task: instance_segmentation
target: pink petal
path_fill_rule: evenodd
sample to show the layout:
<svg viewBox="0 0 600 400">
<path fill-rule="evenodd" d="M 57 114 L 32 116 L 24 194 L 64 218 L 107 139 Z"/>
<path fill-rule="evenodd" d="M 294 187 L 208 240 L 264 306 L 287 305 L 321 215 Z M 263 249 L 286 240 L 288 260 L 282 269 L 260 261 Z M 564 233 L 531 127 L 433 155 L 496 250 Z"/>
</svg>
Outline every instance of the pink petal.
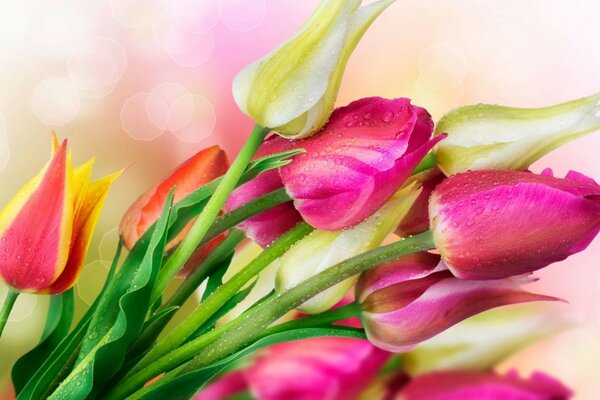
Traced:
<svg viewBox="0 0 600 400">
<path fill-rule="evenodd" d="M 291 202 L 287 202 L 274 207 L 242 222 L 238 226 L 249 237 L 264 248 L 303 219 L 296 210 Z M 227 201 L 224 207 L 225 211 L 229 212 L 251 201 L 283 186 L 279 174 L 276 170 L 271 170 L 263 173 L 253 180 L 246 183 L 235 190 Z"/>
<path fill-rule="evenodd" d="M 429 170 L 424 171 L 419 174 L 415 175 L 415 179 L 423 186 L 421 192 L 406 216 L 397 227 L 396 232 L 399 236 L 404 237 L 421 233 L 429 229 L 429 199 L 433 191 L 446 177 L 439 168 L 436 167 Z"/>
<path fill-rule="evenodd" d="M 283 182 L 294 201 L 296 207 L 306 221 L 317 228 L 327 230 L 338 230 L 354 225 L 372 214 L 402 185 L 411 174 L 414 168 L 443 135 L 430 139 L 433 127 L 429 114 L 424 109 L 410 105 L 410 100 L 401 98 L 392 100 L 374 97 L 358 100 L 334 111 L 327 125 L 318 133 L 306 139 L 289 142 L 288 147 L 306 149 L 306 153 L 296 156 L 293 162 L 280 169 Z"/>
<path fill-rule="evenodd" d="M 496 279 L 531 272 L 563 259 L 586 248 L 600 230 L 600 186 L 572 172 L 567 179 L 516 171 L 473 171 L 451 177 L 438 186 L 431 198 L 430 207 L 431 224 L 436 245 L 448 267 L 455 275 L 464 279 Z"/>
<path fill-rule="evenodd" d="M 510 373 L 503 375 L 493 372 L 459 371 L 451 371 L 447 372 L 436 372 L 421 376 L 415 379 L 403 388 L 396 398 L 398 400 L 503 400 L 507 399 L 522 400 L 567 400 L 573 396 L 573 392 L 557 380 L 547 375 L 537 372 L 533 373 L 528 379 L 521 378 L 515 373 Z"/>
<path fill-rule="evenodd" d="M 228 373 L 221 377 L 216 381 L 205 387 L 193 400 L 222 400 L 241 392 L 245 391 L 248 387 L 242 371 L 239 370 Z"/>
<path fill-rule="evenodd" d="M 255 397 L 264 400 L 280 400 L 284 399 L 307 400 L 319 400 L 323 399 L 340 400 L 355 398 L 370 382 L 389 357 L 389 354 L 373 347 L 367 340 L 327 337 L 280 344 L 268 348 L 263 354 L 246 372 L 247 380 Z"/>
<path fill-rule="evenodd" d="M 37 292 L 46 288 L 59 278 L 66 265 L 71 244 L 73 217 L 72 193 L 69 175 L 69 164 L 66 141 L 63 141 L 46 168 L 26 186 L 22 190 L 6 207 L 2 212 L 0 226 L 0 276 L 8 285 L 21 291 Z"/>
<path fill-rule="evenodd" d="M 369 340 L 377 346 L 387 351 L 402 352 L 412 349 L 419 343 L 436 335 L 466 318 L 495 307 L 518 303 L 543 300 L 556 300 L 556 298 L 525 292 L 519 286 L 523 279 L 513 279 L 478 281 L 468 281 L 455 278 L 449 271 L 442 270 L 420 278 L 395 283 L 371 293 L 363 302 L 363 321 Z"/>
</svg>

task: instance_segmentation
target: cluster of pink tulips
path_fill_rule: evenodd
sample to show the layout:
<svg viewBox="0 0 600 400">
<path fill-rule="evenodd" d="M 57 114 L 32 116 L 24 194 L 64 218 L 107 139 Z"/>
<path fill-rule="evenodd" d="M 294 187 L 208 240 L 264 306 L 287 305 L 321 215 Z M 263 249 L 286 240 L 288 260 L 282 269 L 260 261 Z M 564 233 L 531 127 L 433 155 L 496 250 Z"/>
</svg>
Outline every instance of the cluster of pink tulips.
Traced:
<svg viewBox="0 0 600 400">
<path fill-rule="evenodd" d="M 412 400 L 503 399 L 559 400 L 572 397 L 571 391 L 555 379 L 539 373 L 523 379 L 516 374 L 457 368 L 414 375 L 390 361 L 474 315 L 502 306 L 557 298 L 528 292 L 521 286 L 535 279 L 531 273 L 585 249 L 600 231 L 600 184 L 576 171 L 558 178 L 548 169 L 538 173 L 527 170 L 533 162 L 562 144 L 600 128 L 600 94 L 541 109 L 522 109 L 488 105 L 467 106 L 451 111 L 435 124 L 427 110 L 404 98 L 367 97 L 333 109 L 346 62 L 367 28 L 394 0 L 382 0 L 361 7 L 361 1 L 323 0 L 313 15 L 294 37 L 270 54 L 242 69 L 232 85 L 239 108 L 256 121 L 256 127 L 232 164 L 218 146 L 203 149 L 138 198 L 123 216 L 120 227 L 121 242 L 104 289 L 84 316 L 73 325 L 72 296 L 108 188 L 121 172 L 90 182 L 92 161 L 73 169 L 65 142 L 55 141 L 50 162 L 14 198 L 0 214 L 0 278 L 10 289 L 0 316 L 0 334 L 19 292 L 54 295 L 45 340 L 16 364 L 12 375 L 18 399 L 221 399 L 247 392 L 261 400 L 300 399 L 403 399 Z M 204 281 L 205 286 L 195 309 L 174 327 L 167 324 Z M 237 258 L 245 243 L 253 241 L 263 249 L 244 262 Z M 240 304 L 252 298 L 259 275 L 269 289 L 240 311 Z M 165 290 L 176 276 L 184 277 L 174 294 L 166 297 Z M 303 313 L 297 319 L 281 319 L 295 309 Z M 263 347 L 252 361 L 238 361 Z"/>
</svg>

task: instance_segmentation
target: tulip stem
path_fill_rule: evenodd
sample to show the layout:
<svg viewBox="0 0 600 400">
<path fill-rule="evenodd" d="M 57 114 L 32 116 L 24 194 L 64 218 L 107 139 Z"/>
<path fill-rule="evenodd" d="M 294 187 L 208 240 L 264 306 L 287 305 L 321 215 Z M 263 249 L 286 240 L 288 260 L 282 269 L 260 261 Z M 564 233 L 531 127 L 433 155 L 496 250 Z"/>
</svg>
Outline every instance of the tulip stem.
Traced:
<svg viewBox="0 0 600 400">
<path fill-rule="evenodd" d="M 11 289 L 8 289 L 2 308 L 0 311 L 0 338 L 3 331 L 13 307 L 20 293 Z"/>
<path fill-rule="evenodd" d="M 217 289 L 198 306 L 182 323 L 178 325 L 166 336 L 154 346 L 132 370 L 131 374 L 139 371 L 182 344 L 204 323 L 221 308 L 224 303 L 237 293 L 240 289 L 265 268 L 285 253 L 293 244 L 314 230 L 303 221 L 284 234 L 261 253 L 245 267 Z"/>
<path fill-rule="evenodd" d="M 151 301 L 152 303 L 157 300 L 168 284 L 182 268 L 186 262 L 192 255 L 205 236 L 221 209 L 230 194 L 234 189 L 263 140 L 270 130 L 257 124 L 256 124 L 251 134 L 236 158 L 224 176 L 186 236 L 161 269 L 155 286 L 153 290 Z"/>
<path fill-rule="evenodd" d="M 384 263 L 398 259 L 409 254 L 434 248 L 432 232 L 428 231 L 423 233 L 364 253 L 346 260 L 331 267 L 297 285 L 269 301 L 257 307 L 237 320 L 236 325 L 185 365 L 178 375 L 209 365 L 237 351 L 250 343 L 260 336 L 263 331 L 278 319 L 316 295 L 337 283 Z"/>
<path fill-rule="evenodd" d="M 278 319 L 319 293 L 339 282 L 387 262 L 398 259 L 406 255 L 434 248 L 432 233 L 429 231 L 364 253 L 344 261 L 329 268 L 271 299 L 251 309 L 229 323 L 221 327 L 218 332 L 212 331 L 194 340 L 194 342 L 204 338 L 201 349 L 192 360 L 169 372 L 159 379 L 155 384 L 166 382 L 186 373 L 212 364 L 238 351 L 247 345 L 269 334 L 299 326 L 318 326 L 334 320 L 344 319 L 356 315 L 356 304 L 298 320 L 270 327 Z M 170 365 L 178 365 L 183 359 L 171 355 L 181 356 L 180 351 L 189 346 L 192 341 L 168 355 Z M 154 384 L 139 390 L 126 398 L 130 400 L 139 399 L 153 389 Z M 141 380 L 138 388 L 148 380 Z M 185 351 L 185 357 L 189 357 L 190 351 Z"/>
</svg>

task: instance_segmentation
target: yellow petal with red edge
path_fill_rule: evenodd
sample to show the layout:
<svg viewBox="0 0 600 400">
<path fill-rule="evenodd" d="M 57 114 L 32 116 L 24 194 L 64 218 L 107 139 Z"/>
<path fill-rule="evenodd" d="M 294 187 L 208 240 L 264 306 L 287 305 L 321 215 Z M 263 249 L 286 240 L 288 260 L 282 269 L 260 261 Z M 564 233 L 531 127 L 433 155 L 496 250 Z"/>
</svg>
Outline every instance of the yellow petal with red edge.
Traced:
<svg viewBox="0 0 600 400">
<path fill-rule="evenodd" d="M 37 292 L 46 288 L 58 278 L 65 268 L 70 248 L 73 218 L 72 176 L 69 156 L 67 152 L 67 142 L 65 139 L 43 170 L 20 190 L 0 214 L 0 276 L 9 286 L 20 291 Z"/>
<path fill-rule="evenodd" d="M 63 292 L 73 286 L 77 280 L 81 272 L 90 243 L 109 189 L 113 182 L 122 174 L 123 170 L 121 170 L 91 183 L 88 182 L 80 188 L 75 206 L 76 211 L 74 219 L 72 243 L 67 263 L 63 272 L 60 276 L 51 286 L 46 289 L 45 293 L 51 294 L 55 294 Z M 88 167 L 91 173 L 91 166 L 94 160 L 89 160 L 91 161 L 79 167 L 79 171 L 75 170 L 75 181 L 86 176 Z"/>
</svg>

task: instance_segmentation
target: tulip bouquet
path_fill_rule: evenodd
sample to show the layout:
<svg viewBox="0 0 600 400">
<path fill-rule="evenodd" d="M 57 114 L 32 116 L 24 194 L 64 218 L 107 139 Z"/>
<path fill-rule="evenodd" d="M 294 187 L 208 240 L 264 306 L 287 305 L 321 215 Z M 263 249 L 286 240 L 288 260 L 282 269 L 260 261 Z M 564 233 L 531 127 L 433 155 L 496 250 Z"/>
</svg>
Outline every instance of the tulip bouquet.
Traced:
<svg viewBox="0 0 600 400">
<path fill-rule="evenodd" d="M 232 84 L 236 104 L 257 123 L 233 163 L 219 147 L 203 149 L 138 198 L 123 217 L 119 228 L 121 239 L 103 289 L 83 316 L 74 322 L 73 290 L 109 186 L 121 172 L 90 182 L 92 161 L 73 169 L 66 143 L 55 138 L 50 162 L 14 198 L 0 214 L 0 277 L 10 289 L 0 312 L 0 334 L 19 292 L 52 295 L 42 341 L 14 365 L 11 375 L 18 399 L 186 399 L 215 387 L 213 381 L 248 387 L 261 399 L 304 398 L 298 388 L 286 382 L 283 395 L 270 380 L 261 389 L 262 376 L 300 372 L 258 360 L 240 372 L 248 356 L 267 347 L 286 365 L 311 363 L 312 354 L 326 353 L 342 362 L 325 366 L 349 392 L 335 397 L 324 391 L 312 398 L 355 398 L 362 389 L 358 377 L 373 377 L 394 353 L 405 353 L 461 321 L 492 308 L 524 302 L 557 300 L 551 296 L 526 292 L 522 286 L 535 279 L 531 273 L 585 249 L 600 230 L 600 185 L 582 174 L 570 171 L 564 178 L 554 177 L 549 168 L 538 174 L 527 169 L 535 161 L 562 144 L 600 128 L 600 94 L 545 108 L 522 109 L 491 105 L 473 105 L 450 111 L 436 125 L 427 111 L 405 99 L 363 98 L 333 109 L 346 63 L 363 34 L 393 0 L 381 0 L 362 6 L 360 0 L 323 0 L 310 18 L 293 37 L 272 52 L 241 70 Z M 474 398 L 493 387 L 517 398 L 568 399 L 571 391 L 544 374 L 525 379 L 483 371 L 452 370 L 409 380 L 395 396 L 408 399 L 449 399 L 443 393 Z M 233 273 L 232 259 L 249 239 L 264 248 Z M 269 291 L 250 302 L 258 277 L 268 268 L 277 272 Z M 178 325 L 166 326 L 201 286 L 200 302 Z M 285 358 L 295 351 L 292 341 L 313 340 L 300 362 Z M 167 296 L 164 289 L 178 276 L 185 277 L 173 295 Z M 390 374 L 388 382 L 407 382 L 403 373 Z M 301 318 L 281 319 L 294 310 L 302 311 Z M 336 307 L 351 291 L 353 300 Z M 350 350 L 337 341 L 354 344 Z"/>
</svg>

